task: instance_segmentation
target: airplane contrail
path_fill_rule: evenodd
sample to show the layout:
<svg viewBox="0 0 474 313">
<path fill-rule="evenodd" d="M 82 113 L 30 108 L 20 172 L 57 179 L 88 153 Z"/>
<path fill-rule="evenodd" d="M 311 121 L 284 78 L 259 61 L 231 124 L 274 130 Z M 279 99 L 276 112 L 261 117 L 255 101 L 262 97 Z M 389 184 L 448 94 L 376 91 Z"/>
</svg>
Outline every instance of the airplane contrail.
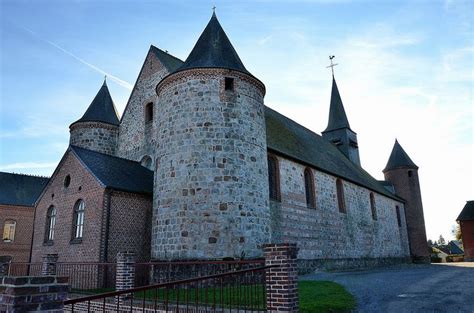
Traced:
<svg viewBox="0 0 474 313">
<path fill-rule="evenodd" d="M 105 71 L 90 63 L 70 52 L 53 42 L 49 40 L 42 38 L 37 34 L 31 30 L 25 27 L 19 26 L 30 33 L 35 37 L 42 41 L 47 43 L 73 58 L 78 61 L 92 69 L 106 76 L 110 79 L 115 82 L 119 85 L 129 90 L 133 90 L 133 85 Z"/>
</svg>

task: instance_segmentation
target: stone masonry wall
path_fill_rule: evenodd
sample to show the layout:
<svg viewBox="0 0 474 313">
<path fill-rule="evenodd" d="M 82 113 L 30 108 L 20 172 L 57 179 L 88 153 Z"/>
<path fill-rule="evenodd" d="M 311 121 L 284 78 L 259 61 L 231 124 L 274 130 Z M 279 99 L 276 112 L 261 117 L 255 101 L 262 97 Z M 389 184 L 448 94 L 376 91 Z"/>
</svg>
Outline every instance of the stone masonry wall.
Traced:
<svg viewBox="0 0 474 313">
<path fill-rule="evenodd" d="M 288 242 L 297 243 L 299 248 L 299 260 L 341 259 L 406 258 L 408 254 L 408 245 L 406 227 L 404 216 L 403 203 L 394 200 L 385 196 L 374 193 L 377 213 L 377 220 L 373 220 L 370 205 L 370 190 L 343 180 L 345 200 L 347 213 L 340 213 L 337 205 L 336 177 L 312 169 L 315 182 L 316 208 L 308 208 L 306 204 L 304 178 L 305 166 L 278 156 L 280 172 L 281 203 L 272 201 L 271 205 L 272 221 L 272 242 Z M 402 223 L 402 227 L 398 226 L 396 210 L 397 204 L 400 208 Z M 341 267 L 350 267 L 350 262 L 342 262 Z"/>
<path fill-rule="evenodd" d="M 31 242 L 33 231 L 34 207 L 22 206 L 0 205 L 0 229 L 3 235 L 3 229 L 6 220 L 12 220 L 16 222 L 14 240 L 10 242 L 5 241 L 0 238 L 0 256 L 8 256 L 12 257 L 12 262 L 28 262 L 30 254 Z"/>
<path fill-rule="evenodd" d="M 118 127 L 113 125 L 97 122 L 78 122 L 70 126 L 70 144 L 109 155 L 115 155 L 118 133 Z"/>
<path fill-rule="evenodd" d="M 249 76 L 228 70 L 213 69 L 186 70 L 170 76 L 157 86 L 158 98 L 156 120 L 157 133 L 155 185 L 152 239 L 152 259 L 196 259 L 232 257 L 252 257 L 261 256 L 261 244 L 269 242 L 269 222 L 267 166 L 263 99 L 264 93 L 263 85 Z M 224 77 L 234 77 L 235 91 L 224 91 Z"/>
<path fill-rule="evenodd" d="M 32 262 L 41 262 L 43 254 L 59 254 L 59 262 L 99 262 L 101 233 L 101 226 L 103 207 L 103 198 L 104 190 L 86 169 L 82 165 L 72 152 L 68 152 L 54 177 L 53 176 L 43 195 L 39 201 L 36 210 L 32 256 Z M 74 204 L 81 198 L 85 203 L 84 228 L 82 240 L 72 240 Z M 52 205 L 56 206 L 57 211 L 54 240 L 50 242 L 45 242 L 46 217 L 48 208 Z M 63 181 L 67 175 L 71 176 L 70 185 L 66 188 Z"/>
<path fill-rule="evenodd" d="M 155 87 L 161 81 L 163 77 L 169 74 L 168 70 L 162 64 L 153 52 L 150 50 L 147 55 L 133 91 L 123 115 L 120 126 L 118 143 L 117 156 L 137 161 L 140 161 L 146 155 L 153 157 L 155 155 L 154 150 L 156 146 L 155 125 L 152 123 L 145 123 L 145 113 L 144 108 L 147 103 L 153 102 L 155 119 L 157 114 L 156 105 L 156 94 Z"/>
<path fill-rule="evenodd" d="M 109 232 L 108 257 L 108 262 L 116 262 L 116 257 L 118 252 L 125 251 L 133 252 L 136 256 L 137 261 L 141 262 L 150 260 L 150 240 L 152 208 L 152 197 L 124 192 L 113 191 L 111 197 L 110 228 Z"/>
</svg>

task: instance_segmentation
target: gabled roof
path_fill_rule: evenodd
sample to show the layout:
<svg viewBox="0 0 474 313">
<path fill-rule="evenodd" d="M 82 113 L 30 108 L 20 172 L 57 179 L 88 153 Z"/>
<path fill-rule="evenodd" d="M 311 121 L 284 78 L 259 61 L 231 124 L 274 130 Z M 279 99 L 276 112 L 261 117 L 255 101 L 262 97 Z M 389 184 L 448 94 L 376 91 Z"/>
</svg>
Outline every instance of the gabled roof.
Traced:
<svg viewBox="0 0 474 313">
<path fill-rule="evenodd" d="M 268 148 L 276 152 L 304 163 L 324 172 L 328 173 L 372 190 L 393 199 L 404 202 L 404 200 L 391 193 L 382 185 L 362 168 L 352 162 L 335 146 L 317 134 L 309 130 L 279 113 L 265 106 L 266 131 Z"/>
<path fill-rule="evenodd" d="M 245 67 L 220 24 L 214 12 L 206 27 L 196 43 L 193 49 L 186 60 L 183 65 L 175 71 L 179 71 L 196 68 L 220 68 L 236 70 L 248 74 L 250 74 Z"/>
<path fill-rule="evenodd" d="M 399 141 L 395 140 L 395 143 L 390 156 L 387 164 L 383 172 L 394 169 L 399 168 L 409 168 L 418 169 L 418 167 L 410 158 L 398 142 Z"/>
<path fill-rule="evenodd" d="M 457 221 L 461 221 L 474 220 L 474 200 L 469 200 L 471 201 L 467 201 L 463 209 L 459 215 L 457 219 Z"/>
<path fill-rule="evenodd" d="M 112 99 L 105 80 L 102 86 L 84 114 L 80 119 L 73 123 L 74 124 L 80 122 L 101 122 L 113 125 L 119 125 L 119 119 Z"/>
<path fill-rule="evenodd" d="M 36 201 L 50 178 L 19 174 L 0 172 L 0 204 L 20 206 L 34 206 Z"/>
<path fill-rule="evenodd" d="M 142 166 L 137 162 L 104 154 L 74 146 L 70 146 L 70 149 L 90 172 L 94 175 L 103 186 L 106 187 L 117 190 L 136 193 L 151 194 L 153 193 L 153 172 Z"/>
<path fill-rule="evenodd" d="M 350 127 L 345 111 L 342 100 L 335 80 L 333 76 L 332 86 L 330 106 L 329 116 L 327 128 L 322 132 L 327 132 L 333 130 L 344 128 L 350 128 Z"/>
<path fill-rule="evenodd" d="M 181 66 L 183 65 L 183 61 L 164 51 L 152 45 L 151 44 L 150 51 L 154 53 L 155 55 L 168 70 L 170 73 L 173 72 Z"/>
</svg>

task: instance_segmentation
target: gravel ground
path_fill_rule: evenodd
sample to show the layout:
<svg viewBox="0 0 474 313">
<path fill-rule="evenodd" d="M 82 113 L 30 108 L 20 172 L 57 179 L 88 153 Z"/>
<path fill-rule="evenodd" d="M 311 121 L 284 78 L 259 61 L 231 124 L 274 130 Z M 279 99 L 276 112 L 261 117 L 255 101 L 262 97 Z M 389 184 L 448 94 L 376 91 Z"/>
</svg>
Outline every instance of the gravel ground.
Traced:
<svg viewBox="0 0 474 313">
<path fill-rule="evenodd" d="M 301 280 L 327 280 L 339 283 L 356 297 L 358 304 L 356 312 L 428 312 L 432 313 L 451 312 L 474 312 L 474 262 L 466 262 L 462 263 L 453 263 L 422 265 L 402 265 L 394 267 L 361 271 L 337 272 L 319 272 L 302 276 Z"/>
</svg>

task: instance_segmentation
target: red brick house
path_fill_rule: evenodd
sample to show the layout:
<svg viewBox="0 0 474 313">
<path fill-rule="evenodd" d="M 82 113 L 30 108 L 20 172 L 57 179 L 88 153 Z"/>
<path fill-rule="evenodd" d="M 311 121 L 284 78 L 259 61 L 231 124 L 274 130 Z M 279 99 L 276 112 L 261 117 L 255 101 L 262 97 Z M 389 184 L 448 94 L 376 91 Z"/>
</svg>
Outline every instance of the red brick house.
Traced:
<svg viewBox="0 0 474 313">
<path fill-rule="evenodd" d="M 138 260 L 149 260 L 150 234 L 149 219 L 151 218 L 153 177 L 153 172 L 143 167 L 137 162 L 119 158 L 74 146 L 70 146 L 64 155 L 39 199 L 37 204 L 32 253 L 32 262 L 40 262 L 44 254 L 58 254 L 60 262 L 114 262 L 118 251 L 132 251 L 136 253 Z"/>
<path fill-rule="evenodd" d="M 2 237 L 0 241 L 0 263 L 11 260 L 13 262 L 28 262 L 30 258 L 30 254 L 34 221 L 35 203 L 48 181 L 48 178 L 18 174 L 0 172 L 0 227 L 2 227 Z"/>
<path fill-rule="evenodd" d="M 474 261 L 474 200 L 466 201 L 466 204 L 457 219 L 460 225 L 461 229 L 463 246 L 464 246 L 464 261 Z"/>
</svg>

